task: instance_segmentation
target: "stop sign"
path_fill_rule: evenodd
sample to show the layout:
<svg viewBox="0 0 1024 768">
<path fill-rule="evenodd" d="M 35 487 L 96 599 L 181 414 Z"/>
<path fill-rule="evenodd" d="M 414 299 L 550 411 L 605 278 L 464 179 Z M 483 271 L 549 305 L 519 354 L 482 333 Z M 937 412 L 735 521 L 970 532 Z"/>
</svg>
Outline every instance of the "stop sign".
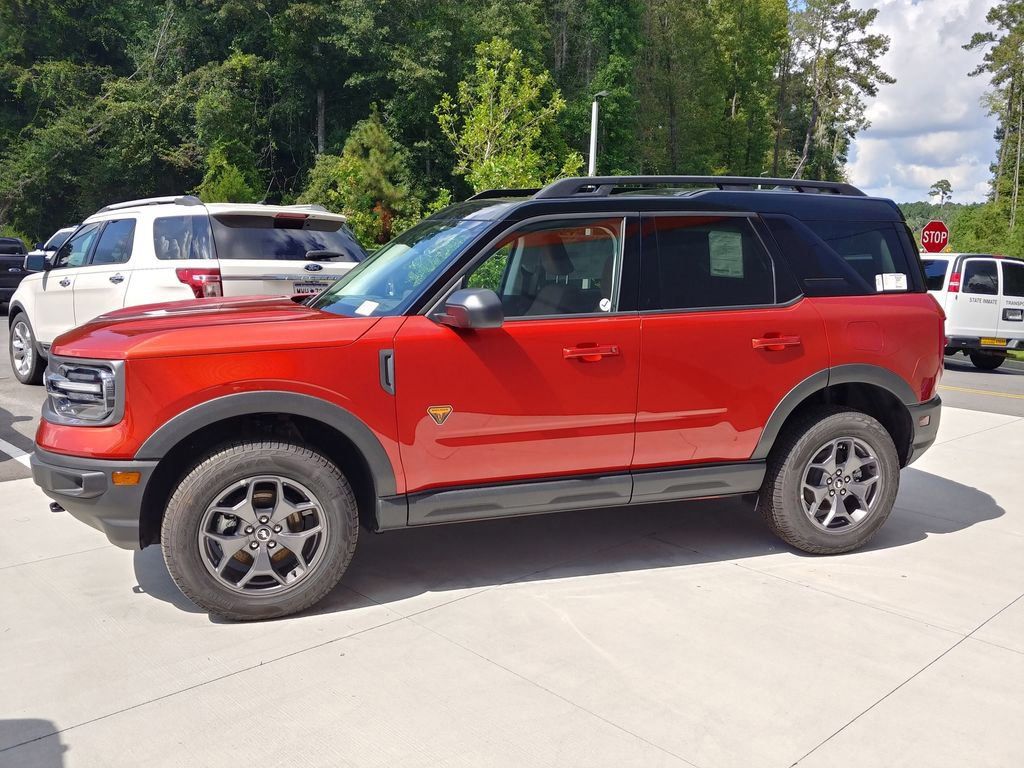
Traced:
<svg viewBox="0 0 1024 768">
<path fill-rule="evenodd" d="M 949 241 L 949 231 L 946 225 L 942 221 L 932 220 L 925 225 L 921 234 L 921 240 L 922 246 L 926 252 L 933 253 L 941 252 L 947 245 Z"/>
</svg>

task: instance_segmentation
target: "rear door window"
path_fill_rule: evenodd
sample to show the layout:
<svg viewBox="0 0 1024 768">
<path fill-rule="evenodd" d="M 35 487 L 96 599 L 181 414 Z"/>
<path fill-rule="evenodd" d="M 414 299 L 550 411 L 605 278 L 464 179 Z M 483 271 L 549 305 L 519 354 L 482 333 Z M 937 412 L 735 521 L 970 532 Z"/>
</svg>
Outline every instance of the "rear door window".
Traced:
<svg viewBox="0 0 1024 768">
<path fill-rule="evenodd" d="M 641 310 L 686 310 L 746 306 L 769 305 L 775 302 L 774 270 L 771 259 L 746 219 L 734 217 L 706 216 L 653 216 L 644 219 L 643 230 L 641 296 Z"/>
<path fill-rule="evenodd" d="M 1024 297 L 1024 264 L 1015 263 L 1010 261 L 1005 261 L 1002 263 L 1003 269 L 1004 291 L 1003 292 L 1005 296 L 1018 297 Z"/>
<path fill-rule="evenodd" d="M 211 217 L 217 256 L 221 259 L 231 259 L 303 261 L 319 261 L 331 263 L 353 263 L 362 261 L 367 254 L 344 223 L 333 219 L 303 218 L 260 215 L 219 214 Z"/>
<path fill-rule="evenodd" d="M 946 273 L 949 265 L 949 261 L 945 259 L 924 259 L 923 264 L 926 280 L 926 286 L 928 291 L 940 291 L 944 289 Z"/>
<path fill-rule="evenodd" d="M 997 265 L 995 261 L 990 259 L 971 259 L 966 262 L 963 276 L 961 289 L 963 293 L 984 295 L 999 295 L 999 282 Z"/>
<path fill-rule="evenodd" d="M 109 265 L 126 263 L 131 257 L 135 228 L 135 219 L 125 219 L 123 220 L 111 221 L 106 224 L 90 260 L 90 265 Z"/>
</svg>

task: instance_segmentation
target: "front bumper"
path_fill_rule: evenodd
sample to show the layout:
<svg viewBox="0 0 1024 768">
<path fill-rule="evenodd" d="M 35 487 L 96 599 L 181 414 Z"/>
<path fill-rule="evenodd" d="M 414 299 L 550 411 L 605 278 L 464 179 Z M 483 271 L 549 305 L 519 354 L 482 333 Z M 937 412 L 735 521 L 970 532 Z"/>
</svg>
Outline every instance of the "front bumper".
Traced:
<svg viewBox="0 0 1024 768">
<path fill-rule="evenodd" d="M 145 490 L 156 466 L 157 461 L 111 460 L 86 459 L 47 452 L 37 446 L 30 460 L 34 482 L 50 497 L 77 519 L 103 532 L 114 545 L 127 549 L 140 549 L 140 514 Z M 141 476 L 137 485 L 113 485 L 111 474 L 117 471 L 138 471 Z"/>
<path fill-rule="evenodd" d="M 941 398 L 937 395 L 930 400 L 924 403 L 908 406 L 912 422 L 912 431 L 911 450 L 908 457 L 907 466 L 917 460 L 935 441 L 939 427 L 941 416 Z"/>
</svg>

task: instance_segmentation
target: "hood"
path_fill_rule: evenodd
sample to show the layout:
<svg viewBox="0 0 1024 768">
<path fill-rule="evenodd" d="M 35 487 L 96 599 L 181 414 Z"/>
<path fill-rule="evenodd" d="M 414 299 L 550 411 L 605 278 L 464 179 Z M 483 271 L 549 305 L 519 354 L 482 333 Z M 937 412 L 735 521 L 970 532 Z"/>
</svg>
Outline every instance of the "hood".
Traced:
<svg viewBox="0 0 1024 768">
<path fill-rule="evenodd" d="M 248 352 L 344 345 L 356 340 L 377 322 L 377 318 L 348 318 L 312 309 L 284 296 L 201 299 L 135 306 L 102 315 L 58 337 L 50 350 L 56 356 L 102 359 L 125 359 L 230 353 L 243 350 Z"/>
</svg>

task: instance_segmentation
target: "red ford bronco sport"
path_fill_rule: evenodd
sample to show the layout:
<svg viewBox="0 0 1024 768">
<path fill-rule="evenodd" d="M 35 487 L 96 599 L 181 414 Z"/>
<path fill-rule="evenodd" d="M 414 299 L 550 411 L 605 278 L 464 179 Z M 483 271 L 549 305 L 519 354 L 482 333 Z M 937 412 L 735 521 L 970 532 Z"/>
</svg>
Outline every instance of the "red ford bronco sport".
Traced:
<svg viewBox="0 0 1024 768">
<path fill-rule="evenodd" d="M 766 523 L 789 545 L 810 553 L 841 553 L 865 544 L 894 507 L 900 471 L 933 443 L 940 418 L 939 382 L 944 342 L 942 312 L 927 292 L 915 244 L 896 206 L 840 183 L 715 177 L 597 177 L 560 180 L 540 190 L 493 190 L 451 207 L 413 227 L 314 298 L 208 299 L 121 309 L 62 336 L 52 346 L 46 378 L 47 399 L 32 461 L 35 480 L 54 501 L 125 548 L 161 543 L 168 569 L 185 595 L 210 612 L 239 620 L 281 616 L 312 606 L 336 585 L 354 554 L 360 523 L 375 531 L 512 515 L 756 493 Z"/>
</svg>

